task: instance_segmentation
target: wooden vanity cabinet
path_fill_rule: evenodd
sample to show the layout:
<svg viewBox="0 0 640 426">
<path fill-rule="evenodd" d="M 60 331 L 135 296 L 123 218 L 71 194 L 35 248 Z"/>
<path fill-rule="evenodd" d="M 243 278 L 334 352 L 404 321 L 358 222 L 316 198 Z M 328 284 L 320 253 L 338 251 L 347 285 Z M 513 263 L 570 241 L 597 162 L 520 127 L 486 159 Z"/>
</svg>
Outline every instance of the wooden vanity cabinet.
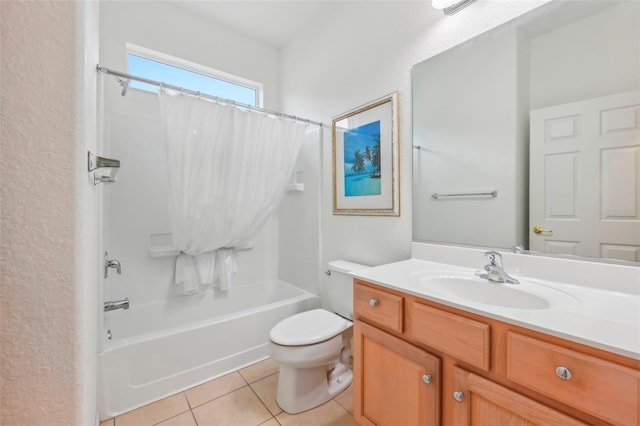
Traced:
<svg viewBox="0 0 640 426">
<path fill-rule="evenodd" d="M 363 322 L 356 321 L 354 325 L 354 350 L 358 355 L 357 361 L 354 357 L 354 395 L 358 395 L 357 402 L 354 406 L 354 415 L 360 425 L 422 425 L 435 426 L 440 424 L 440 360 L 421 349 Z"/>
<path fill-rule="evenodd" d="M 383 426 L 436 424 L 451 425 L 623 425 L 636 426 L 640 424 L 640 361 L 457 309 L 356 279 L 354 283 L 354 415 L 358 424 Z M 429 385 L 420 379 L 429 374 Z"/>
<path fill-rule="evenodd" d="M 559 425 L 568 426 L 587 425 L 582 422 L 557 411 L 483 377 L 454 366 L 453 376 L 456 404 L 453 405 L 453 424 L 461 426 L 468 425 L 516 425 L 520 426 L 537 425 Z"/>
</svg>

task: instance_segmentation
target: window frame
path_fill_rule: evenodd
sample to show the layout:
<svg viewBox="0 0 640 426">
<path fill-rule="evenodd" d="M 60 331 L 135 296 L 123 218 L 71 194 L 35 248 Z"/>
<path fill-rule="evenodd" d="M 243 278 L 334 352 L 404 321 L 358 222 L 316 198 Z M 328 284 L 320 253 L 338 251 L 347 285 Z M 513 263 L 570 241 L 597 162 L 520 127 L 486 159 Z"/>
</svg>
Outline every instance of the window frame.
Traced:
<svg viewBox="0 0 640 426">
<path fill-rule="evenodd" d="M 127 57 L 127 68 L 129 71 L 129 54 L 130 54 L 178 68 L 203 75 L 232 84 L 250 89 L 255 90 L 256 94 L 256 106 L 263 109 L 264 85 L 261 83 L 218 70 L 203 65 L 170 55 L 130 43 L 126 43 Z M 135 90 L 144 90 L 133 87 L 131 88 Z M 198 88 L 189 88 L 187 89 L 198 90 Z M 173 84 L 167 80 L 166 84 Z M 214 92 L 209 94 L 215 96 Z M 142 77 L 153 79 L 147 76 Z"/>
</svg>

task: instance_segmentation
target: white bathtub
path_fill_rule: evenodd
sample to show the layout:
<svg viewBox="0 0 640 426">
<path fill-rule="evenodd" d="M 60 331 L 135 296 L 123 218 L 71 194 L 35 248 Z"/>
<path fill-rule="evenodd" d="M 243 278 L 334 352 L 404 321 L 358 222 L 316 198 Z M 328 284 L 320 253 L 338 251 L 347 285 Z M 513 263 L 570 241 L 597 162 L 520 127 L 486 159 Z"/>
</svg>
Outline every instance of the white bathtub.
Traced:
<svg viewBox="0 0 640 426">
<path fill-rule="evenodd" d="M 104 349 L 98 357 L 101 386 L 100 407 L 100 419 L 106 419 L 199 384 L 268 356 L 269 331 L 279 321 L 290 315 L 319 307 L 319 297 L 277 279 L 233 288 L 226 294 L 211 294 L 178 298 L 137 306 L 132 302 L 131 309 L 105 312 L 105 326 Z M 107 340 L 107 329 L 111 332 L 112 340 Z"/>
</svg>

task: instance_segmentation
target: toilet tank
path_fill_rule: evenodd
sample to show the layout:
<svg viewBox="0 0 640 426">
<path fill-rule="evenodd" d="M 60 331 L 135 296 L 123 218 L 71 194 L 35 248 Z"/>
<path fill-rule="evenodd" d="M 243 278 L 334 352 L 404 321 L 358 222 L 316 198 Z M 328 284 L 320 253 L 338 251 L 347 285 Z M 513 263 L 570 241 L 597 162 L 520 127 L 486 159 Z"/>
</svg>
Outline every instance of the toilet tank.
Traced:
<svg viewBox="0 0 640 426">
<path fill-rule="evenodd" d="M 336 313 L 348 319 L 353 319 L 353 277 L 348 273 L 361 269 L 368 268 L 368 266 L 343 260 L 337 260 L 328 262 L 329 277 L 327 281 L 325 302 L 327 305 L 326 309 Z"/>
</svg>

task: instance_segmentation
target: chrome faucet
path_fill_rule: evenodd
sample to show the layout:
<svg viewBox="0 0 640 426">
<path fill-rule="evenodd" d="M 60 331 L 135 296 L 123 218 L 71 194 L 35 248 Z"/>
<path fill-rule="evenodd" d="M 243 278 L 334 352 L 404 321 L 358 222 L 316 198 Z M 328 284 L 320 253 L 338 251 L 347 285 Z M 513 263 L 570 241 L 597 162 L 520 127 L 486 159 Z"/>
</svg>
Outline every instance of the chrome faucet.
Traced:
<svg viewBox="0 0 640 426">
<path fill-rule="evenodd" d="M 110 301 L 104 302 L 104 311 L 106 312 L 121 309 L 125 309 L 123 310 L 129 309 L 129 302 L 128 297 L 124 299 L 115 301 Z"/>
<path fill-rule="evenodd" d="M 121 265 L 119 261 L 114 259 L 110 259 L 108 258 L 108 254 L 105 250 L 104 257 L 104 278 L 106 279 L 108 276 L 108 272 L 109 268 L 115 268 L 117 273 L 121 275 Z"/>
<path fill-rule="evenodd" d="M 483 255 L 488 257 L 489 263 L 483 267 L 487 273 L 479 275 L 479 277 L 494 282 L 513 284 L 519 284 L 518 280 L 512 277 L 503 269 L 502 262 L 502 257 L 500 253 L 495 251 L 488 251 L 483 253 Z"/>
</svg>

